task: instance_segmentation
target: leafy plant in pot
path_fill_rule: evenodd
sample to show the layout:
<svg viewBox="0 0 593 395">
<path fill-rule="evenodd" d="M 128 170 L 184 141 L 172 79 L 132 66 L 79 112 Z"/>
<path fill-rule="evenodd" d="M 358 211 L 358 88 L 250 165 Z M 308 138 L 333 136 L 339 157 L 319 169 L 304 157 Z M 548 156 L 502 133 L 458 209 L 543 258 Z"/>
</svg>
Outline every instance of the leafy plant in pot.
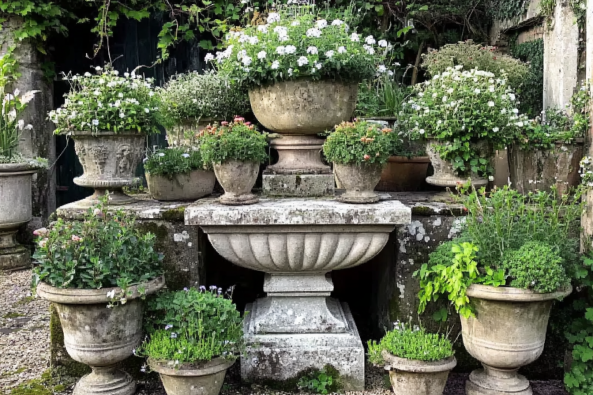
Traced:
<svg viewBox="0 0 593 395">
<path fill-rule="evenodd" d="M 423 312 L 429 302 L 438 300 L 444 294 L 461 317 L 463 342 L 468 352 L 482 363 L 484 369 L 472 372 L 466 386 L 467 394 L 488 394 L 495 390 L 500 393 L 531 394 L 529 381 L 517 373 L 519 368 L 536 360 L 543 350 L 550 311 L 553 301 L 571 293 L 570 279 L 574 276 L 579 258 L 579 220 L 584 206 L 579 201 L 583 189 L 576 190 L 576 198 L 544 192 L 525 196 L 506 187 L 489 193 L 474 190 L 460 197 L 467 211 L 461 238 L 440 245 L 416 274 L 420 279 L 419 312 Z"/>
<path fill-rule="evenodd" d="M 149 303 L 147 314 L 147 329 L 148 337 L 138 351 L 137 355 L 148 357 L 148 364 L 151 370 L 158 372 L 168 395 L 217 395 L 221 389 L 227 369 L 232 365 L 243 349 L 243 320 L 232 301 L 232 289 L 223 294 L 223 290 L 212 285 L 208 290 L 202 286 L 199 290 L 194 288 L 160 294 Z"/>
<path fill-rule="evenodd" d="M 111 394 L 128 395 L 135 393 L 136 384 L 128 374 L 116 369 L 116 364 L 130 356 L 142 338 L 143 298 L 163 287 L 165 283 L 160 263 L 163 257 L 154 250 L 155 236 L 149 233 L 141 234 L 135 227 L 135 218 L 121 211 L 107 212 L 107 196 L 100 198 L 99 204 L 88 209 L 81 221 L 66 221 L 59 219 L 48 229 L 43 228 L 35 231 L 38 246 L 34 258 L 36 262 L 33 273 L 33 283 L 37 289 L 37 295 L 55 304 L 64 334 L 64 342 L 67 352 L 74 360 L 89 365 L 93 372 L 85 376 L 76 384 L 73 394 L 78 395 Z"/>
<path fill-rule="evenodd" d="M 396 322 L 393 329 L 387 332 L 379 343 L 372 340 L 368 342 L 368 351 L 369 361 L 375 365 L 383 367 L 388 370 L 393 390 L 396 395 L 442 395 L 446 384 L 449 373 L 456 365 L 456 361 L 452 347 L 452 343 L 443 335 L 429 333 L 423 328 Z"/>
</svg>

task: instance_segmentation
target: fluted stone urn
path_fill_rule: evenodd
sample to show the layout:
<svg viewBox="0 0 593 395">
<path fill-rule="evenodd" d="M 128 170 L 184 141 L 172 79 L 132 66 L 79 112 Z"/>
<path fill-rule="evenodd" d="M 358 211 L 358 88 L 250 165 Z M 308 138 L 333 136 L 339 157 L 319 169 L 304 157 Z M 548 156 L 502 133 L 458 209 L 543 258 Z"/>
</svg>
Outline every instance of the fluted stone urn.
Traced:
<svg viewBox="0 0 593 395">
<path fill-rule="evenodd" d="M 241 362 L 241 374 L 245 381 L 283 381 L 294 378 L 298 373 L 310 368 L 321 369 L 328 363 L 338 370 L 343 378 L 344 390 L 364 390 L 364 349 L 348 306 L 329 296 L 334 288 L 330 273 L 334 270 L 345 269 L 361 265 L 374 257 L 383 249 L 396 225 L 405 224 L 411 222 L 411 209 L 394 200 L 383 201 L 374 205 L 336 204 L 333 200 L 310 199 L 261 199 L 258 205 L 230 208 L 210 199 L 198 201 L 185 210 L 185 220 L 187 225 L 199 225 L 207 235 L 212 245 L 220 255 L 234 264 L 265 273 L 264 290 L 268 295 L 245 307 L 249 313 L 244 328 L 248 349 Z"/>
</svg>

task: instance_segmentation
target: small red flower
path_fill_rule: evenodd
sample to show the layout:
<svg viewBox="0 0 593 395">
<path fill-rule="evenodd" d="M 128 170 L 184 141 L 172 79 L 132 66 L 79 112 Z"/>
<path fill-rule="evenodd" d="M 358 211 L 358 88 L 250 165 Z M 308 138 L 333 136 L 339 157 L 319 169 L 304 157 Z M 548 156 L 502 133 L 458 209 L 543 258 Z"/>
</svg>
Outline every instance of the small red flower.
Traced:
<svg viewBox="0 0 593 395">
<path fill-rule="evenodd" d="M 366 161 L 370 159 L 370 155 L 366 154 L 365 154 L 363 158 L 364 158 L 365 162 Z"/>
</svg>

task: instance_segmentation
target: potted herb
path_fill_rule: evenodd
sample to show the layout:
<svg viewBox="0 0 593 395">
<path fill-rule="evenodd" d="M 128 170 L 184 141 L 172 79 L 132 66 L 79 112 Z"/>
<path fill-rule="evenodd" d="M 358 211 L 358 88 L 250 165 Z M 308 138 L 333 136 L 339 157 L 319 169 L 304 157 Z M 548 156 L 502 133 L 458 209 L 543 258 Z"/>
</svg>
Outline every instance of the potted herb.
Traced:
<svg viewBox="0 0 593 395">
<path fill-rule="evenodd" d="M 333 163 L 335 175 L 338 183 L 346 190 L 344 194 L 338 196 L 336 200 L 347 203 L 373 203 L 379 201 L 379 196 L 373 191 L 380 179 L 382 170 L 389 156 L 392 140 L 392 130 L 388 128 L 382 128 L 377 124 L 364 121 L 356 121 L 354 122 L 343 122 L 335 127 L 335 131 L 330 134 L 323 146 L 323 152 L 328 161 Z"/>
<path fill-rule="evenodd" d="M 208 290 L 201 286 L 199 290 L 193 288 L 158 295 L 149 305 L 147 316 L 147 327 L 148 337 L 136 354 L 147 357 L 150 369 L 159 373 L 167 395 L 217 395 L 221 390 L 227 369 L 235 362 L 243 347 L 243 320 L 232 301 L 230 292 L 223 294 L 222 289 L 213 286 Z"/>
<path fill-rule="evenodd" d="M 74 138 L 76 152 L 84 171 L 83 175 L 73 180 L 77 185 L 94 188 L 95 194 L 84 201 L 88 204 L 94 204 L 108 189 L 111 193 L 110 204 L 128 204 L 134 200 L 122 193 L 122 187 L 133 185 L 136 168 L 144 156 L 145 135 L 159 132 L 158 126 L 163 121 L 160 112 L 160 102 L 153 89 L 153 80 L 132 72 L 121 75 L 110 67 L 96 67 L 96 74 L 86 73 L 82 76 L 76 75 L 64 75 L 71 85 L 71 91 L 65 95 L 65 103 L 58 109 L 50 112 L 49 117 L 56 125 L 55 133 L 69 135 Z"/>
<path fill-rule="evenodd" d="M 213 192 L 215 181 L 215 176 L 212 170 L 206 169 L 199 148 L 173 146 L 165 149 L 156 150 L 145 159 L 144 166 L 149 192 L 154 199 L 166 201 L 175 200 L 194 200 L 209 195 Z"/>
<path fill-rule="evenodd" d="M 415 86 L 415 96 L 408 101 L 405 106 L 411 139 L 426 139 L 426 150 L 434 168 L 434 174 L 425 180 L 431 185 L 454 187 L 470 178 L 474 186 L 486 185 L 493 172 L 491 163 L 494 148 L 501 147 L 514 132 L 515 128 L 524 126 L 526 119 L 518 114 L 516 96 L 509 87 L 504 76 L 497 78 L 493 73 L 477 70 L 463 70 L 463 66 L 457 66 L 437 75 L 430 80 Z"/>
<path fill-rule="evenodd" d="M 401 322 L 396 322 L 393 330 L 387 332 L 379 343 L 372 341 L 368 341 L 368 353 L 370 362 L 383 367 L 388 370 L 393 390 L 396 395 L 441 395 L 444 390 L 449 373 L 456 365 L 456 361 L 451 343 L 444 335 L 427 333 L 424 328 L 407 326 Z"/>
<path fill-rule="evenodd" d="M 217 179 L 226 192 L 220 199 L 221 204 L 234 205 L 243 205 L 257 203 L 260 199 L 251 192 L 258 176 L 260 164 L 267 159 L 267 145 L 266 134 L 258 132 L 254 125 L 247 122 L 241 117 L 236 117 L 233 122 L 222 122 L 221 125 L 207 126 L 205 130 L 200 133 L 200 149 L 204 163 L 212 164 Z"/>
<path fill-rule="evenodd" d="M 93 372 L 85 376 L 75 385 L 74 393 L 112 393 L 130 395 L 135 392 L 136 385 L 130 376 L 116 368 L 116 364 L 130 356 L 142 339 L 143 297 L 155 292 L 165 285 L 160 263 L 163 257 L 154 250 L 155 236 L 149 233 L 141 234 L 135 227 L 135 218 L 120 211 L 106 213 L 107 197 L 101 197 L 98 205 L 88 209 L 82 221 L 65 221 L 60 218 L 49 229 L 41 228 L 33 233 L 38 236 L 33 275 L 33 282 L 37 287 L 37 295 L 53 303 L 56 307 L 64 334 L 64 342 L 67 352 L 74 360 L 89 365 Z"/>
</svg>

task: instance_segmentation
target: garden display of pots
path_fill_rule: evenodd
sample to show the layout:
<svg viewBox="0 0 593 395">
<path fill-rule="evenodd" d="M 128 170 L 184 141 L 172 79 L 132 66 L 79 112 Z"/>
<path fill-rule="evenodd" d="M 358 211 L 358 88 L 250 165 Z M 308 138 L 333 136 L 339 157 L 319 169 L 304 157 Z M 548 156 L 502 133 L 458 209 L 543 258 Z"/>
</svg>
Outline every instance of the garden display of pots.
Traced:
<svg viewBox="0 0 593 395">
<path fill-rule="evenodd" d="M 90 366 L 93 371 L 80 379 L 74 388 L 73 395 L 131 395 L 135 393 L 136 384 L 130 375 L 115 368 L 116 364 L 129 357 L 142 340 L 143 302 L 137 286 L 130 287 L 126 302 L 109 308 L 107 304 L 113 300 L 107 296 L 111 292 L 120 293 L 120 288 L 84 289 L 66 289 L 56 288 L 41 282 L 37 288 L 37 294 L 42 298 L 54 303 L 59 316 L 64 335 L 64 344 L 69 355 L 75 360 Z M 153 294 L 165 285 L 164 277 L 160 276 L 144 285 L 146 295 Z"/>
<path fill-rule="evenodd" d="M 152 175 L 148 172 L 145 174 L 150 194 L 154 199 L 161 201 L 173 201 L 178 200 L 182 201 L 189 200 L 195 200 L 208 195 L 212 194 L 216 179 L 214 172 L 205 170 L 193 170 L 188 173 L 182 174 L 176 174 L 171 177 L 160 175 Z"/>
<path fill-rule="evenodd" d="M 164 388 L 168 395 L 218 395 L 222 387 L 227 369 L 234 365 L 234 360 L 231 361 L 220 358 L 216 358 L 208 362 L 197 364 L 182 364 L 176 367 L 173 361 L 168 361 L 162 362 L 149 359 L 148 363 L 151 370 L 159 373 Z"/>
<path fill-rule="evenodd" d="M 382 354 L 385 364 L 385 369 L 389 371 L 389 375 L 393 390 L 395 395 L 442 395 L 448 378 L 449 372 L 456 366 L 457 360 L 453 357 L 434 362 L 413 360 L 397 357 L 383 349 Z"/>
<path fill-rule="evenodd" d="M 245 205 L 257 203 L 259 199 L 256 195 L 252 194 L 251 191 L 256 182 L 260 166 L 258 162 L 246 162 L 234 160 L 230 160 L 220 164 L 214 163 L 213 166 L 215 175 L 225 192 L 219 199 L 220 203 L 228 205 Z"/>
<path fill-rule="evenodd" d="M 377 164 L 342 164 L 334 163 L 334 170 L 338 185 L 345 189 L 344 193 L 335 199 L 345 203 L 375 203 L 379 201 L 379 195 L 373 192 L 380 179 L 383 165 Z"/>
<path fill-rule="evenodd" d="M 138 133 L 114 133 L 102 132 L 98 133 L 84 132 L 77 132 L 72 134 L 75 142 L 75 150 L 82 166 L 84 171 L 82 176 L 74 178 L 74 183 L 80 186 L 94 188 L 94 194 L 80 202 L 89 205 L 96 204 L 99 196 L 103 196 L 107 190 L 110 194 L 109 204 L 118 205 L 132 203 L 134 199 L 124 194 L 122 188 L 134 184 L 136 170 L 144 155 L 145 147 L 144 147 L 146 136 Z"/>
<path fill-rule="evenodd" d="M 572 288 L 552 293 L 540 294 L 529 290 L 507 287 L 494 287 L 474 284 L 468 288 L 467 293 L 475 312 L 475 317 L 461 318 L 463 343 L 468 352 L 482 363 L 483 368 L 472 372 L 466 384 L 466 395 L 487 395 L 496 394 L 531 395 L 532 391 L 528 379 L 517 373 L 518 369 L 537 360 L 543 351 L 550 312 L 554 300 L 569 295 Z"/>
<path fill-rule="evenodd" d="M 380 180 L 375 190 L 382 191 L 398 192 L 409 191 L 417 191 L 425 180 L 430 160 L 428 156 L 413 157 L 409 158 L 404 156 L 390 156 L 387 163 L 382 171 Z"/>
<path fill-rule="evenodd" d="M 459 184 L 465 184 L 470 179 L 473 186 L 477 187 L 488 185 L 488 179 L 481 177 L 474 173 L 464 177 L 455 174 L 452 164 L 448 161 L 441 158 L 436 148 L 438 146 L 448 144 L 448 142 L 429 139 L 426 146 L 426 151 L 434 169 L 434 175 L 427 177 L 426 182 L 432 185 L 444 187 L 455 187 Z M 470 143 L 470 147 L 474 150 L 480 153 L 480 157 L 491 160 L 493 153 L 493 146 L 486 140 L 474 143 Z"/>
</svg>

